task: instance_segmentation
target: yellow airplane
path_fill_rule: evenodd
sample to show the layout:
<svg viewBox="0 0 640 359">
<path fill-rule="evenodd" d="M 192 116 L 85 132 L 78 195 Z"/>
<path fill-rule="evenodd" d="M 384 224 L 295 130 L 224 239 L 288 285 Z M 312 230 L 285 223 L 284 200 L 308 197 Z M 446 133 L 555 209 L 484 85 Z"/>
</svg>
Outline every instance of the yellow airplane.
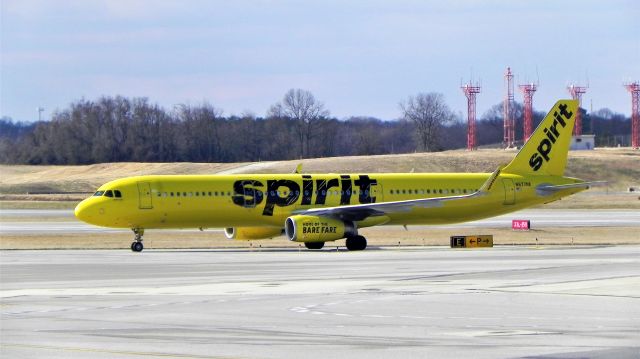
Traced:
<svg viewBox="0 0 640 359">
<path fill-rule="evenodd" d="M 132 229 L 136 236 L 130 248 L 138 253 L 143 250 L 143 234 L 146 229 L 191 228 L 224 228 L 228 239 L 250 240 L 271 238 L 284 234 L 290 241 L 303 242 L 308 249 L 321 249 L 325 242 L 346 238 L 346 247 L 350 250 L 366 249 L 366 239 L 357 233 L 360 228 L 381 225 L 444 224 L 469 221 L 490 217 L 553 201 L 589 188 L 594 183 L 563 176 L 578 103 L 573 100 L 560 100 L 553 107 L 528 141 L 511 162 L 492 173 L 401 173 L 367 174 L 297 174 L 287 174 L 195 175 L 138 176 L 120 179 L 104 184 L 94 194 L 77 205 L 74 215 L 82 221 L 99 226 Z"/>
</svg>

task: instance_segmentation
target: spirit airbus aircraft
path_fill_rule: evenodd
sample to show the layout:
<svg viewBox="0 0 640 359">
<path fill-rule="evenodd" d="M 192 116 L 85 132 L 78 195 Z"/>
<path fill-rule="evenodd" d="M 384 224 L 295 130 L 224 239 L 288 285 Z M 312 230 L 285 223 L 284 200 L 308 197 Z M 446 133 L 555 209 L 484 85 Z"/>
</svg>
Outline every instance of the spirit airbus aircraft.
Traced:
<svg viewBox="0 0 640 359">
<path fill-rule="evenodd" d="M 103 185 L 94 194 L 77 205 L 74 215 L 81 220 L 98 226 L 133 229 L 135 237 L 130 249 L 141 252 L 144 229 L 191 228 L 224 228 L 227 238 L 244 240 L 267 239 L 284 234 L 290 241 L 303 242 L 308 249 L 321 249 L 325 242 L 345 239 L 348 250 L 362 250 L 366 248 L 366 239 L 357 233 L 360 228 L 381 225 L 445 224 L 482 219 L 553 201 L 589 188 L 591 183 L 563 176 L 575 117 L 578 110 L 577 100 L 559 100 L 511 162 L 492 173 L 397 173 L 363 174 L 275 174 L 138 176 L 119 179 Z"/>
</svg>

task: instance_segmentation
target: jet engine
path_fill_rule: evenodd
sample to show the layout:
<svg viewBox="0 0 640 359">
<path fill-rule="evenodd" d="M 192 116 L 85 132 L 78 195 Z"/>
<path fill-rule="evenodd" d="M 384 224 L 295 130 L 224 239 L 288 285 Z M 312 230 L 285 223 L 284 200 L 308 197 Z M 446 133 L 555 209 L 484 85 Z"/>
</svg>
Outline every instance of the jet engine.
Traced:
<svg viewBox="0 0 640 359">
<path fill-rule="evenodd" d="M 357 236 L 357 230 L 356 226 L 353 222 L 318 216 L 302 215 L 296 215 L 287 218 L 285 222 L 285 232 L 286 236 L 290 241 L 301 242 L 320 242 L 333 241 L 347 237 Z"/>
<path fill-rule="evenodd" d="M 225 236 L 229 239 L 245 240 L 266 239 L 272 238 L 280 235 L 284 232 L 281 228 L 273 227 L 232 227 L 230 228 L 225 228 Z"/>
</svg>

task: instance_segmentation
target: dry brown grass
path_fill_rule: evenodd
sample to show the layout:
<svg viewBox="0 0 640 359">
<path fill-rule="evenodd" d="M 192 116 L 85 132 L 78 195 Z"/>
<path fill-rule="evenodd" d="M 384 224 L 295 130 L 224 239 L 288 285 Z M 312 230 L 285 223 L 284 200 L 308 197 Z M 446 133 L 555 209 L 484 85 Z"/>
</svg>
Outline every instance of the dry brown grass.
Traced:
<svg viewBox="0 0 640 359">
<path fill-rule="evenodd" d="M 204 174 L 227 173 L 290 173 L 298 163 L 303 163 L 303 171 L 307 173 L 353 172 L 408 172 L 413 169 L 417 172 L 491 172 L 500 164 L 510 162 L 516 151 L 487 149 L 471 152 L 459 150 L 434 153 L 417 153 L 411 154 L 328 158 L 249 163 L 113 163 L 77 166 L 18 166 L 0 165 L 0 194 L 22 194 L 30 192 L 92 192 L 100 185 L 114 179 L 129 176 L 159 174 Z M 625 190 L 631 186 L 640 186 L 640 152 L 628 149 L 600 149 L 593 151 L 579 151 L 571 152 L 567 171 L 567 175 L 574 176 L 587 180 L 604 180 L 609 182 L 609 188 L 616 191 Z"/>
</svg>

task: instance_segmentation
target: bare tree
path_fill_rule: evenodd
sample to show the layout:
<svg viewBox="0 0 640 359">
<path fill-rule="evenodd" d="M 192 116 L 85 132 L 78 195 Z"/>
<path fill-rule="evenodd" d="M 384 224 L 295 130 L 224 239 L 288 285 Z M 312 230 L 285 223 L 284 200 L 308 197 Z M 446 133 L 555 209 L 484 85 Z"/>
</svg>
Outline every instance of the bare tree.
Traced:
<svg viewBox="0 0 640 359">
<path fill-rule="evenodd" d="M 311 140 L 316 133 L 322 122 L 321 120 L 329 115 L 329 111 L 324 109 L 324 104 L 316 100 L 312 93 L 306 90 L 298 89 L 290 89 L 285 95 L 281 103 L 277 103 L 270 108 L 268 116 L 272 118 L 290 118 L 294 121 L 299 144 L 299 154 L 301 158 L 310 155 L 310 146 Z"/>
<path fill-rule="evenodd" d="M 404 119 L 411 122 L 415 125 L 418 142 L 421 150 L 429 152 L 439 150 L 440 148 L 439 133 L 443 126 L 453 121 L 454 115 L 446 104 L 443 95 L 439 93 L 420 93 L 414 97 L 410 96 L 406 102 L 401 102 L 400 107 L 403 113 Z"/>
</svg>

